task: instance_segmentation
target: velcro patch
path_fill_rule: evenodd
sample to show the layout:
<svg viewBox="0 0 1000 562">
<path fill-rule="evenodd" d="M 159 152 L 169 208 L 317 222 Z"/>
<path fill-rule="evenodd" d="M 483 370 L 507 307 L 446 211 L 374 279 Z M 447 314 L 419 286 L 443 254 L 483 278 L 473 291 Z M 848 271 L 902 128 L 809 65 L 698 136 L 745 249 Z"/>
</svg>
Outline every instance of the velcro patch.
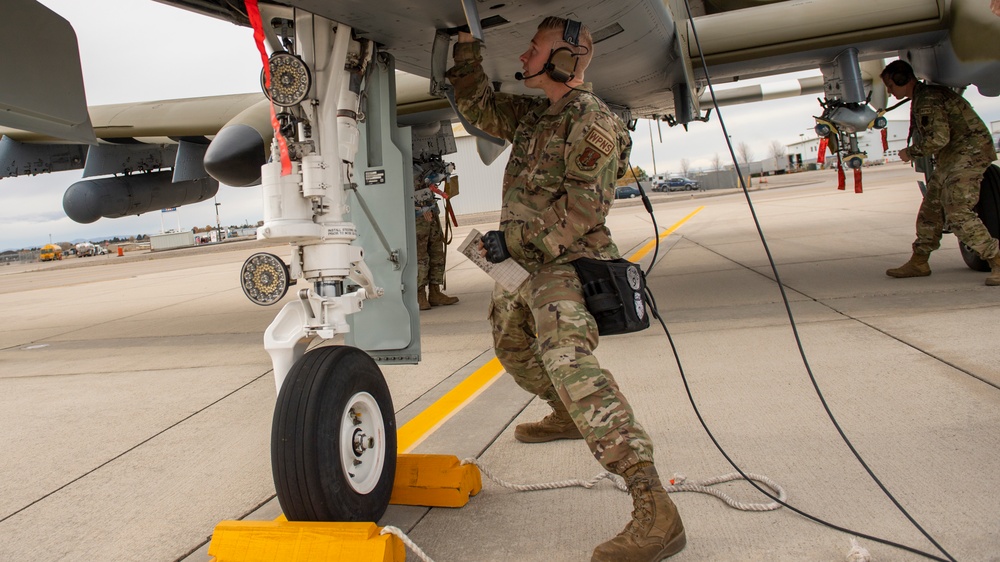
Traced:
<svg viewBox="0 0 1000 562">
<path fill-rule="evenodd" d="M 576 162 L 579 168 L 584 171 L 590 172 L 596 169 L 597 162 L 600 160 L 601 156 L 594 148 L 588 146 L 584 148 L 583 152 L 579 156 Z"/>
<path fill-rule="evenodd" d="M 611 140 L 609 135 L 599 127 L 594 126 L 588 133 L 585 139 L 587 143 L 591 144 L 606 156 L 610 154 L 614 148 L 614 142 Z"/>
</svg>

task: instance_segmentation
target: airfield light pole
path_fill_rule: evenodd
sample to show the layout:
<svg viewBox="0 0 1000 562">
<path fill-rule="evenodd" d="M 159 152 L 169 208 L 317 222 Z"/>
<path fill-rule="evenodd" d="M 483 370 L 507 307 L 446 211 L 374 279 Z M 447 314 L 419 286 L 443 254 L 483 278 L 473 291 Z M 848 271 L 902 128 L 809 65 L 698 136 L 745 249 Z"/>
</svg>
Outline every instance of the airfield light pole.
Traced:
<svg viewBox="0 0 1000 562">
<path fill-rule="evenodd" d="M 219 212 L 219 208 L 221 204 L 217 200 L 216 196 L 214 205 L 215 205 L 217 225 L 217 241 L 220 242 L 222 241 L 222 237 L 221 224 Z"/>
</svg>

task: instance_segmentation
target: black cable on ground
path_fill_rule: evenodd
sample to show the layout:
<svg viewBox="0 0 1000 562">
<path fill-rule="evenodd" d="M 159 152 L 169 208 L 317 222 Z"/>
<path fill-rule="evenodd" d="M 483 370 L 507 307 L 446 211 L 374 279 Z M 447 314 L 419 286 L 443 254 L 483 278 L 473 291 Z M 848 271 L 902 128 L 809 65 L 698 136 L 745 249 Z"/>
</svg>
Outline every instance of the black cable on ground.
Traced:
<svg viewBox="0 0 1000 562">
<path fill-rule="evenodd" d="M 721 114 L 690 9 L 689 0 L 685 0 L 688 19 L 691 23 L 691 29 L 699 54 L 702 67 L 719 121 L 746 200 L 776 283 L 780 292 L 799 353 L 815 391 L 836 430 L 855 457 L 872 479 L 897 508 L 947 559 L 941 558 L 918 549 L 836 525 L 801 510 L 777 498 L 748 477 L 726 452 L 709 429 L 696 404 L 672 337 L 656 307 L 651 291 L 647 287 L 646 294 L 652 314 L 659 322 L 665 333 L 676 360 L 687 395 L 697 418 L 717 449 L 736 471 L 757 490 L 769 498 L 796 513 L 816 522 L 836 530 L 907 551 L 935 560 L 956 562 L 954 558 L 910 515 L 874 473 L 855 448 L 840 426 L 826 401 L 810 367 L 785 290 L 757 216 Z M 644 202 L 652 215 L 651 207 L 640 186 Z M 654 233 L 658 245 L 659 233 L 656 229 Z"/>
</svg>

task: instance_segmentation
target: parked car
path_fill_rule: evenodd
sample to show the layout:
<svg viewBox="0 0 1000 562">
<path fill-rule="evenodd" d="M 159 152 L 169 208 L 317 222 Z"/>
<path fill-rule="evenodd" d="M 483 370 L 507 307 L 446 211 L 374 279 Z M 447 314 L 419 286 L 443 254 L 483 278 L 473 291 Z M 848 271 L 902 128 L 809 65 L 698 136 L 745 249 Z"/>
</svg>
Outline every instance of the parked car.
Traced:
<svg viewBox="0 0 1000 562">
<path fill-rule="evenodd" d="M 625 199 L 639 197 L 640 193 L 639 189 L 635 186 L 621 186 L 616 188 L 615 193 L 615 199 Z"/>
<path fill-rule="evenodd" d="M 670 191 L 694 191 L 699 189 L 700 187 L 698 182 L 685 177 L 675 177 L 667 179 L 661 186 L 661 190 Z"/>
</svg>

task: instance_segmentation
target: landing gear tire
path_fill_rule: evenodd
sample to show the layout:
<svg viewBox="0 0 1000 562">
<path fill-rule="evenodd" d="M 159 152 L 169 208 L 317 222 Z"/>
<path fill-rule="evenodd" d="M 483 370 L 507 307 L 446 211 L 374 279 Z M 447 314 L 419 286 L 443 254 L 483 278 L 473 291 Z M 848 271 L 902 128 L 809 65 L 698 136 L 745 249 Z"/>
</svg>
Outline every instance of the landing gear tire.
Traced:
<svg viewBox="0 0 1000 562">
<path fill-rule="evenodd" d="M 396 464 L 396 424 L 389 390 L 375 361 L 362 350 L 345 345 L 316 348 L 307 353 L 293 365 L 279 393 L 273 420 L 271 447 L 272 473 L 279 503 L 287 519 L 293 521 L 377 521 L 386 510 L 392 490 Z"/>
<path fill-rule="evenodd" d="M 982 182 L 979 201 L 974 209 L 993 238 L 1000 239 L 1000 167 L 991 164 L 986 171 Z M 987 272 L 992 271 L 989 263 L 981 258 L 974 250 L 959 241 L 959 246 L 962 257 L 968 267 L 976 271 Z"/>
</svg>

